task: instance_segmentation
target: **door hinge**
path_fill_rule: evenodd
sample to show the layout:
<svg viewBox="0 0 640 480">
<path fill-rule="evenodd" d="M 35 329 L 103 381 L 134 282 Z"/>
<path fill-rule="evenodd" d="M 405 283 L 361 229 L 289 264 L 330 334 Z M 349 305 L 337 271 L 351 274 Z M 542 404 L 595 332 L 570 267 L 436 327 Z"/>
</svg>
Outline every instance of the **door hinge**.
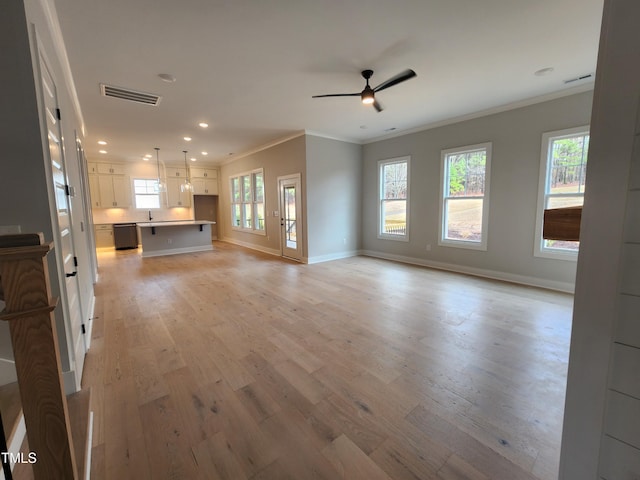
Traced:
<svg viewBox="0 0 640 480">
<path fill-rule="evenodd" d="M 77 267 L 78 265 L 78 260 L 76 256 L 73 257 L 74 262 L 74 266 Z"/>
<path fill-rule="evenodd" d="M 83 324 L 85 323 L 81 324 L 81 328 L 82 334 L 86 334 L 85 324 Z"/>
<path fill-rule="evenodd" d="M 59 120 L 61 120 L 61 112 L 59 108 L 56 108 L 56 118 Z"/>
</svg>

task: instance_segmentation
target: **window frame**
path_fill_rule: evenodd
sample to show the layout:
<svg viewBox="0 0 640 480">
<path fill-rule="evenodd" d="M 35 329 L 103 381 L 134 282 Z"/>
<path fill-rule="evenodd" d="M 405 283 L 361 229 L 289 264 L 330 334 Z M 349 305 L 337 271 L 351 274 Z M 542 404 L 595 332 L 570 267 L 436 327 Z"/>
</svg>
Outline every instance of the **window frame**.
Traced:
<svg viewBox="0 0 640 480">
<path fill-rule="evenodd" d="M 540 165 L 538 187 L 538 197 L 537 202 L 534 244 L 534 256 L 542 258 L 557 259 L 571 261 L 577 261 L 579 250 L 574 251 L 563 249 L 558 249 L 544 246 L 544 239 L 542 238 L 544 218 L 544 212 L 548 196 L 580 196 L 584 199 L 584 191 L 570 194 L 550 194 L 548 191 L 548 183 L 550 172 L 549 164 L 551 147 L 554 140 L 565 138 L 590 135 L 590 124 L 566 129 L 547 132 L 543 133 L 541 143 Z M 587 168 L 588 166 L 588 149 L 587 151 Z"/>
<path fill-rule="evenodd" d="M 488 239 L 490 196 L 490 187 L 492 152 L 492 142 L 486 142 L 477 144 L 458 147 L 447 149 L 441 151 L 440 193 L 439 200 L 439 228 L 438 245 L 441 246 L 483 251 L 487 251 Z M 450 239 L 445 237 L 446 232 L 445 223 L 447 219 L 446 207 L 450 198 L 457 198 L 449 196 L 445 197 L 447 191 L 448 171 L 447 158 L 453 154 L 462 154 L 476 151 L 485 150 L 486 159 L 485 163 L 484 186 L 484 193 L 482 196 L 466 197 L 457 197 L 460 198 L 482 198 L 481 240 L 479 241 Z"/>
<path fill-rule="evenodd" d="M 229 177 L 230 195 L 230 221 L 232 230 L 266 236 L 266 198 L 264 168 L 258 168 L 250 171 L 238 173 Z M 256 176 L 262 176 L 262 201 L 258 201 L 258 195 L 256 191 Z M 247 205 L 251 205 L 251 227 L 246 226 L 246 219 L 245 214 Z M 258 205 L 262 204 L 263 220 L 263 228 L 259 229 Z M 239 192 L 239 201 L 235 201 L 234 196 L 234 181 L 236 178 L 238 182 Z M 235 207 L 240 205 L 240 225 L 235 225 Z M 245 185 L 243 180 L 247 176 L 249 179 L 248 188 L 249 192 L 248 201 L 244 194 L 245 190 Z"/>
<path fill-rule="evenodd" d="M 378 203 L 377 207 L 378 211 L 378 217 L 377 238 L 379 239 L 409 242 L 410 226 L 410 178 L 411 156 L 403 156 L 380 160 L 378 162 Z M 406 204 L 406 214 L 405 231 L 404 235 L 384 233 L 383 203 L 388 200 L 383 198 L 384 186 L 384 179 L 383 170 L 386 165 L 394 164 L 405 163 L 407 164 L 406 196 L 405 200 Z"/>
<path fill-rule="evenodd" d="M 158 178 L 132 178 L 133 203 L 135 208 L 139 210 L 156 210 L 161 209 L 163 205 L 162 198 L 161 194 L 158 188 Z M 137 202 L 138 198 L 138 195 L 147 196 L 156 196 L 158 199 L 158 207 L 139 207 Z M 152 184 L 153 193 L 140 193 L 140 194 L 136 192 L 136 181 L 143 181 L 147 183 L 151 182 Z M 148 190 L 149 185 L 145 186 Z"/>
</svg>

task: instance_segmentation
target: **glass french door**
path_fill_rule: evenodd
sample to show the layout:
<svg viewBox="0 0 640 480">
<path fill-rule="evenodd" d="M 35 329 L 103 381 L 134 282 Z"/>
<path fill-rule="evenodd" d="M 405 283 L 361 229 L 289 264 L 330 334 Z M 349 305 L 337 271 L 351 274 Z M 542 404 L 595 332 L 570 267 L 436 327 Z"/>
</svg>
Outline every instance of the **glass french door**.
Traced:
<svg viewBox="0 0 640 480">
<path fill-rule="evenodd" d="M 300 193 L 300 175 L 284 177 L 279 178 L 281 233 L 281 242 L 282 256 L 298 260 L 302 260 L 302 249 L 301 236 L 302 232 L 301 223 Z"/>
</svg>

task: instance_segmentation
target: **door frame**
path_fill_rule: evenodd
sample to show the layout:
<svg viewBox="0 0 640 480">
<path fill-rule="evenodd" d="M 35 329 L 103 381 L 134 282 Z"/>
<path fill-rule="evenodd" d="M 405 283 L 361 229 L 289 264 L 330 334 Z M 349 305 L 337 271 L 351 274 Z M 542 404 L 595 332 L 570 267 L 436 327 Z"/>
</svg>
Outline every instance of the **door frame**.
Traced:
<svg viewBox="0 0 640 480">
<path fill-rule="evenodd" d="M 39 37 L 33 25 L 32 35 L 35 40 L 34 64 L 38 103 L 42 136 L 42 143 L 49 200 L 49 206 L 54 246 L 54 252 L 60 295 L 61 310 L 57 309 L 56 316 L 61 315 L 64 328 L 64 337 L 69 371 L 62 372 L 66 394 L 80 390 L 82 374 L 87 347 L 84 334 L 80 333 L 83 350 L 79 359 L 76 348 L 78 342 L 73 332 L 72 317 L 65 268 L 65 259 L 62 252 L 62 239 L 60 228 L 51 154 L 49 146 L 49 138 L 43 77 L 45 68 L 56 89 L 55 95 L 56 109 L 60 106 L 57 94 L 57 81 L 50 67 L 51 63 L 40 43 Z M 59 118 L 57 122 L 58 128 L 61 172 L 63 173 L 65 184 L 69 186 L 65 142 Z M 68 229 L 74 258 L 76 258 L 75 243 L 73 232 L 73 215 L 69 190 L 67 198 L 67 203 L 69 224 Z M 81 290 L 77 274 L 69 279 L 75 283 L 77 298 L 77 305 L 80 324 L 84 324 Z"/>
<path fill-rule="evenodd" d="M 280 216 L 280 227 L 279 232 L 281 256 L 301 262 L 303 261 L 304 227 L 304 222 L 302 204 L 302 194 L 301 190 L 302 186 L 301 177 L 301 173 L 297 173 L 277 177 L 279 210 Z M 284 222 L 284 204 L 283 187 L 292 184 L 296 185 L 296 249 L 287 249 L 286 244 Z"/>
</svg>

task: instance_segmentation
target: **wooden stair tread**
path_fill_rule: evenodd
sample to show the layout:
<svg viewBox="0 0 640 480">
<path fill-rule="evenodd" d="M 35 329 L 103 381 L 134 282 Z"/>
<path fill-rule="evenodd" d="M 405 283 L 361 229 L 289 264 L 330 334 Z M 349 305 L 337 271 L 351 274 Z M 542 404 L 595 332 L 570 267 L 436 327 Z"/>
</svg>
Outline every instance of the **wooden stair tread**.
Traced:
<svg viewBox="0 0 640 480">
<path fill-rule="evenodd" d="M 90 446 L 91 439 L 89 438 L 90 428 L 89 422 L 91 393 L 91 389 L 85 389 L 67 396 L 67 403 L 69 414 L 69 418 L 79 479 L 86 479 L 86 469 L 91 467 L 86 465 L 87 450 Z"/>
<path fill-rule="evenodd" d="M 19 388 L 17 382 L 12 383 L 0 386 L 0 411 L 5 432 L 5 438 L 7 439 L 7 443 L 9 444 L 15 432 L 20 420 L 22 413 L 22 406 L 20 398 Z"/>
</svg>

